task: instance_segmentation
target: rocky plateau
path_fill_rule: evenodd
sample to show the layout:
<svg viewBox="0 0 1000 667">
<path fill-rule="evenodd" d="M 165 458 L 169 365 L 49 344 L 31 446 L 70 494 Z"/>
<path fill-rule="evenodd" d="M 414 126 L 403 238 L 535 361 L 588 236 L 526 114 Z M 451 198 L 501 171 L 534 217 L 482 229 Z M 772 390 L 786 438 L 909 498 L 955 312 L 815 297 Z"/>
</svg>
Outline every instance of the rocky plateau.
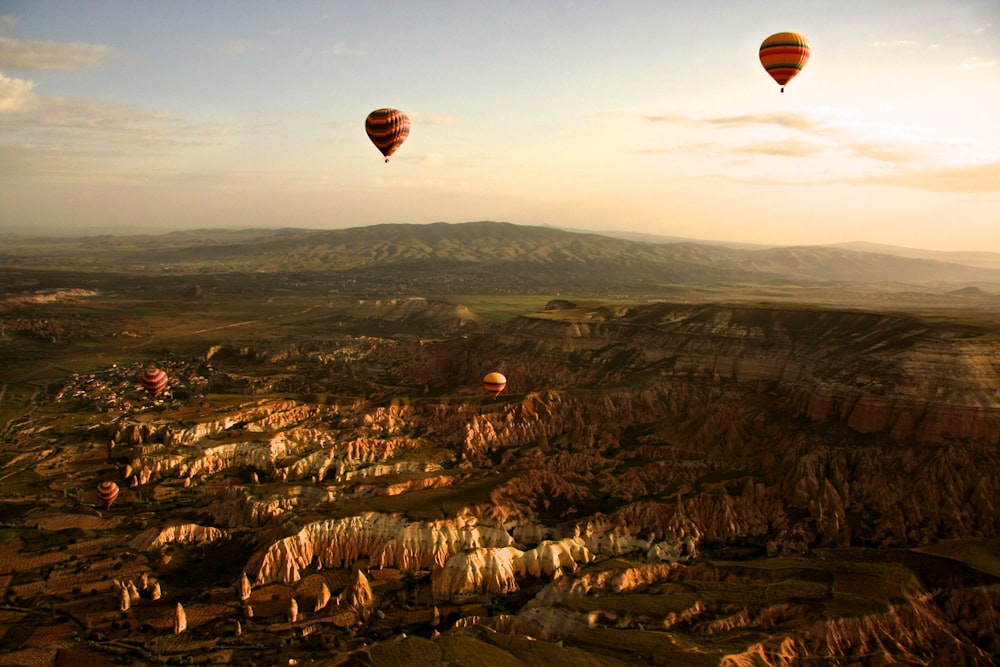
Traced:
<svg viewBox="0 0 1000 667">
<path fill-rule="evenodd" d="M 533 664 L 602 665 L 993 665 L 1000 654 L 1000 339 L 995 328 L 909 315 L 808 307 L 666 303 L 590 306 L 563 303 L 491 328 L 465 309 L 447 311 L 447 326 L 464 334 L 434 338 L 358 336 L 263 346 L 237 341 L 218 342 L 198 357 L 151 359 L 172 372 L 169 392 L 154 401 L 133 381 L 142 365 L 107 367 L 99 392 L 78 392 L 94 378 L 73 375 L 3 431 L 0 574 L 6 632 L 0 636 L 0 664 L 154 664 L 199 655 L 207 662 L 355 665 Z M 507 389 L 496 400 L 482 393 L 481 376 L 494 369 L 508 376 Z M 96 483 L 114 480 L 122 491 L 109 510 L 97 503 Z M 421 323 L 417 305 L 394 303 L 388 312 Z"/>
</svg>

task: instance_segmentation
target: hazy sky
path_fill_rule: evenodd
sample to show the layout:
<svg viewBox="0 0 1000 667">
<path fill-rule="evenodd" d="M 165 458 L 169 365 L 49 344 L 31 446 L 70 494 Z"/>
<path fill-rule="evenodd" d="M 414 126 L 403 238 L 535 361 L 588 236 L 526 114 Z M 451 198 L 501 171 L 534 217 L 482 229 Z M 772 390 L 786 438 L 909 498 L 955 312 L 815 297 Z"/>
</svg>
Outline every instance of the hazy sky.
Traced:
<svg viewBox="0 0 1000 667">
<path fill-rule="evenodd" d="M 199 227 L 347 227 L 379 223 L 489 220 L 785 245 L 865 240 L 913 247 L 1000 251 L 1000 0 L 675 1 L 665 0 L 402 1 L 396 2 L 0 0 L 0 231 L 150 232 Z M 758 63 L 760 41 L 778 31 L 799 31 L 811 40 L 813 58 L 783 94 Z M 387 165 L 363 132 L 365 115 L 383 105 L 407 111 L 414 124 L 409 138 Z"/>
</svg>

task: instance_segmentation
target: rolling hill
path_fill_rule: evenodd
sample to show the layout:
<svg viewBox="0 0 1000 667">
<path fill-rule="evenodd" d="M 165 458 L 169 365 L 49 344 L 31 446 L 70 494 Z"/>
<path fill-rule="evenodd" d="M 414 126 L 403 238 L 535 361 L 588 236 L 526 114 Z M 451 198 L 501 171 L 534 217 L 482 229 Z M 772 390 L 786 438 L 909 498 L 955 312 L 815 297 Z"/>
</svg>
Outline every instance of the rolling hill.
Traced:
<svg viewBox="0 0 1000 667">
<path fill-rule="evenodd" d="M 347 277 L 355 284 L 384 290 L 430 289 L 447 285 L 450 291 L 494 290 L 520 292 L 574 290 L 578 293 L 647 293 L 669 285 L 713 284 L 818 285 L 831 283 L 915 285 L 949 291 L 974 286 L 988 293 L 1000 292 L 1000 268 L 839 247 L 738 248 L 691 242 L 659 243 L 499 222 L 482 221 L 465 223 L 389 224 L 334 230 L 279 229 L 275 230 L 207 230 L 124 237 L 97 236 L 72 239 L 10 239 L 0 254 L 0 265 L 13 268 L 54 266 L 99 269 L 103 266 L 125 266 L 130 270 L 215 273 L 224 272 L 281 273 Z"/>
</svg>

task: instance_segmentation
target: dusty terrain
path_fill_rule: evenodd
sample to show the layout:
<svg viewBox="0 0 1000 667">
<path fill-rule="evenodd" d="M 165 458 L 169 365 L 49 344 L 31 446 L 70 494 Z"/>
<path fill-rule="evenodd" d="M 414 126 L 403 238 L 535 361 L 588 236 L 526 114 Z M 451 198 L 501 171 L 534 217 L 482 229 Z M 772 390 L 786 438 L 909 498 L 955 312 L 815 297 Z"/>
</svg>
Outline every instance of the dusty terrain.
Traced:
<svg viewBox="0 0 1000 667">
<path fill-rule="evenodd" d="M 901 312 L 831 306 L 751 303 L 734 289 L 728 303 L 547 298 L 515 305 L 489 295 L 464 300 L 335 294 L 308 285 L 289 290 L 289 277 L 132 276 L 108 290 L 114 279 L 38 273 L 10 270 L 2 305 L 0 424 L 0 665 L 155 664 L 593 665 L 994 664 L 1000 646 L 1000 318 L 987 308 L 930 305 Z M 148 364 L 169 372 L 168 390 L 155 400 L 137 382 Z M 481 376 L 492 369 L 506 373 L 509 386 L 496 400 L 482 392 Z M 109 509 L 97 500 L 101 480 L 114 480 L 122 491 Z"/>
</svg>

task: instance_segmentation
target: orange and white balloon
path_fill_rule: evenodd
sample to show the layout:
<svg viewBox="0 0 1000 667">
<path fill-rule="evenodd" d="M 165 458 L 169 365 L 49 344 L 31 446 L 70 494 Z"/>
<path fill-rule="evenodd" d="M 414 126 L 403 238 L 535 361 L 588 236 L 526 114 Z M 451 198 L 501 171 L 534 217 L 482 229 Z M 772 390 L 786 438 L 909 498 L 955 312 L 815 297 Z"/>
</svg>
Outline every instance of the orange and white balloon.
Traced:
<svg viewBox="0 0 1000 667">
<path fill-rule="evenodd" d="M 498 372 L 489 372 L 483 379 L 483 384 L 485 391 L 495 398 L 503 391 L 507 384 L 507 380 L 505 376 Z"/>
</svg>

